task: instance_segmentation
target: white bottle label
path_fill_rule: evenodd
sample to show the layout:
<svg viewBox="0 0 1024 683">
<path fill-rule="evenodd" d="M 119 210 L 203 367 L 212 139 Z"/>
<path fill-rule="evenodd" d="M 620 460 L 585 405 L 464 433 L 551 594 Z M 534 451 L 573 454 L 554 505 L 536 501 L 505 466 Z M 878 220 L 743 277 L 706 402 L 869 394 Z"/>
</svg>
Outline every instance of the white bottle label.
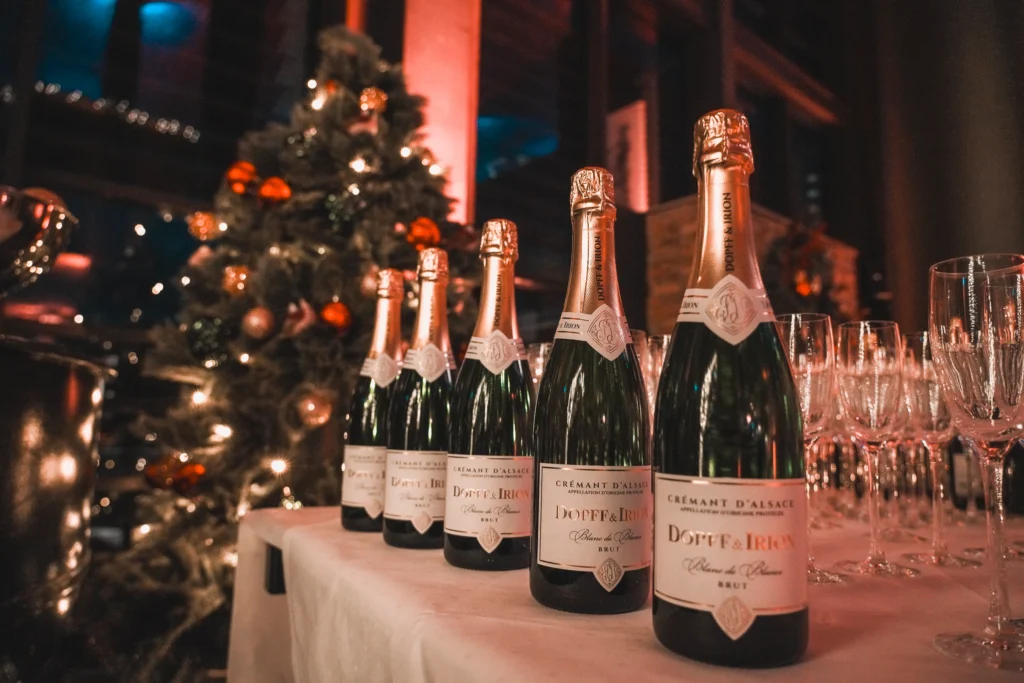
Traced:
<svg viewBox="0 0 1024 683">
<path fill-rule="evenodd" d="M 424 534 L 434 522 L 443 520 L 445 508 L 445 482 L 447 453 L 442 451 L 422 451 L 388 450 L 386 457 L 386 475 L 384 513 L 386 519 L 410 521 L 419 533 Z"/>
<path fill-rule="evenodd" d="M 428 381 L 432 382 L 439 378 L 445 371 L 455 369 L 455 363 L 451 355 L 443 352 L 433 344 L 428 344 L 424 347 L 416 350 L 409 350 L 406 354 L 404 361 L 405 366 L 413 369 L 422 377 Z"/>
<path fill-rule="evenodd" d="M 360 375 L 371 378 L 377 385 L 383 388 L 391 384 L 397 377 L 401 368 L 400 364 L 389 355 L 385 353 L 380 355 L 376 359 L 366 358 L 360 370 Z"/>
<path fill-rule="evenodd" d="M 572 466 L 541 463 L 538 511 L 539 517 L 537 547 L 538 564 L 562 569 L 593 572 L 599 583 L 608 591 L 613 590 L 626 571 L 647 568 L 651 562 L 651 470 L 649 466 L 626 467 Z"/>
<path fill-rule="evenodd" d="M 736 641 L 750 628 L 756 616 L 797 612 L 807 607 L 807 505 L 804 479 L 776 479 L 700 478 L 656 473 L 655 478 L 655 526 L 654 595 L 671 603 L 712 613 L 721 630 Z"/>
<path fill-rule="evenodd" d="M 348 445 L 344 446 L 344 470 L 342 479 L 341 504 L 348 507 L 363 507 L 371 519 L 375 519 L 383 512 L 386 456 L 386 447 Z"/>
<path fill-rule="evenodd" d="M 677 321 L 703 323 L 714 333 L 731 344 L 736 345 L 745 339 L 763 322 L 770 322 L 773 318 L 771 306 L 765 291 L 761 289 L 750 289 L 740 280 L 732 275 L 725 275 L 713 289 L 686 288 Z"/>
<path fill-rule="evenodd" d="M 447 468 L 447 490 L 444 520 L 446 533 L 460 536 L 475 537 L 486 552 L 491 553 L 503 539 L 529 537 L 532 523 L 532 497 L 534 462 L 533 457 L 497 456 L 477 456 L 449 454 Z"/>
<path fill-rule="evenodd" d="M 520 360 L 526 360 L 527 356 L 525 345 L 521 339 L 509 339 L 501 330 L 495 330 L 486 337 L 473 336 L 469 343 L 465 358 L 479 360 L 491 373 L 496 375 L 502 372 L 514 362 Z"/>
<path fill-rule="evenodd" d="M 568 339 L 586 342 L 608 360 L 615 360 L 625 349 L 627 344 L 632 344 L 630 331 L 625 316 L 619 316 L 606 304 L 602 304 L 591 314 L 571 312 L 562 312 L 554 337 L 556 339 Z"/>
</svg>

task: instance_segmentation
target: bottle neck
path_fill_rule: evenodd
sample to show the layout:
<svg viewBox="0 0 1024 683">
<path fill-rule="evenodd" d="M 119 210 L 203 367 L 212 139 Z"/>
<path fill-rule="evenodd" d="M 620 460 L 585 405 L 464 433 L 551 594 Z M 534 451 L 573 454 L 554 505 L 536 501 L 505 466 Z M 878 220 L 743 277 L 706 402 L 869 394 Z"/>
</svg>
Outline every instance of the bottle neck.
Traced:
<svg viewBox="0 0 1024 683">
<path fill-rule="evenodd" d="M 614 230 L 614 219 L 595 210 L 583 210 L 573 213 L 573 248 L 569 282 L 563 312 L 570 312 L 591 314 L 604 303 L 620 316 L 624 315 L 618 284 L 615 259 Z"/>
<path fill-rule="evenodd" d="M 517 339 L 519 335 L 515 304 L 514 275 L 514 262 L 510 259 L 504 259 L 499 256 L 488 256 L 484 259 L 483 278 L 479 314 L 473 334 L 476 337 L 486 337 L 497 329 L 510 339 Z"/>
<path fill-rule="evenodd" d="M 733 275 L 751 289 L 763 289 L 757 258 L 751 214 L 749 187 L 749 174 L 738 165 L 701 164 L 698 180 L 698 246 L 689 278 L 688 288 L 711 289 L 727 275 Z"/>
<path fill-rule="evenodd" d="M 400 361 L 402 356 L 400 319 L 402 299 L 379 298 L 377 303 L 375 323 L 368 358 L 375 359 L 381 355 L 386 354 L 396 361 Z"/>
<path fill-rule="evenodd" d="M 447 282 L 425 281 L 421 280 L 419 306 L 416 318 L 413 337 L 410 344 L 410 350 L 419 350 L 431 343 L 441 351 L 451 355 L 451 347 L 448 328 L 447 309 Z"/>
</svg>

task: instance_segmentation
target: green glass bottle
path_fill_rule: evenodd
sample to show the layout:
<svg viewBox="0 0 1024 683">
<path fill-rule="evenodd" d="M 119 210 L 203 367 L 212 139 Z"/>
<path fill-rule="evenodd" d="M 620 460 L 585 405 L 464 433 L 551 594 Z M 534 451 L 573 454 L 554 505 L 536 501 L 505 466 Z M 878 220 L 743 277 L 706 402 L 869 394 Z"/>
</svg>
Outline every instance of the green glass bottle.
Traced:
<svg viewBox="0 0 1024 683">
<path fill-rule="evenodd" d="M 615 265 L 614 246 L 615 206 L 611 174 L 601 168 L 585 168 L 573 174 L 570 205 L 573 228 L 573 254 L 568 290 L 549 361 L 539 387 L 534 421 L 535 475 L 535 513 L 530 575 L 531 593 L 540 604 L 579 613 L 617 613 L 639 609 L 648 600 L 650 582 L 651 520 L 651 481 L 648 406 L 642 377 L 623 311 Z"/>
<path fill-rule="evenodd" d="M 720 110 L 701 117 L 695 128 L 694 173 L 698 179 L 698 231 L 695 258 L 659 384 L 654 431 L 656 469 L 653 622 L 656 637 L 669 649 L 695 659 L 728 666 L 761 667 L 789 664 L 800 657 L 808 644 L 806 504 L 801 413 L 791 372 L 759 273 L 751 217 L 748 178 L 754 167 L 747 119 L 736 111 Z"/>
<path fill-rule="evenodd" d="M 477 323 L 453 391 L 447 476 L 444 556 L 453 566 L 482 570 L 520 569 L 529 566 L 532 511 L 533 461 L 528 422 L 532 401 L 532 383 L 526 360 L 526 353 L 518 328 L 515 305 L 514 264 L 518 257 L 517 230 L 513 222 L 500 219 L 484 223 L 479 254 L 484 263 L 480 308 Z"/>
<path fill-rule="evenodd" d="M 402 358 L 400 318 L 403 295 L 402 273 L 394 269 L 382 269 L 378 276 L 376 317 L 370 349 L 361 369 L 350 405 L 345 443 L 341 495 L 341 519 L 343 528 L 355 531 L 381 531 L 384 500 L 384 487 L 386 452 L 385 431 L 387 412 L 394 384 L 399 372 Z"/>
<path fill-rule="evenodd" d="M 442 547 L 450 399 L 454 362 L 448 331 L 446 290 L 448 281 L 448 263 L 446 251 L 431 248 L 421 251 L 418 270 L 420 297 L 413 336 L 389 406 L 386 434 L 387 445 L 383 537 L 385 542 L 396 547 L 427 549 Z"/>
</svg>

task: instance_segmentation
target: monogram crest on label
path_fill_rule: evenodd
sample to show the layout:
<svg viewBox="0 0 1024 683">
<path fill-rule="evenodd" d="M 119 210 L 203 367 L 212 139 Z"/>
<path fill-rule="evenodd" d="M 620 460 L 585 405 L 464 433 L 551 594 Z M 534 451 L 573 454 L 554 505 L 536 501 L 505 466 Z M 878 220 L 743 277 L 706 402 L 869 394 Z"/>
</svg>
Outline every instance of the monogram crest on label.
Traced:
<svg viewBox="0 0 1024 683">
<path fill-rule="evenodd" d="M 439 378 L 447 368 L 448 364 L 444 354 L 438 348 L 432 344 L 428 344 L 427 346 L 415 352 L 415 369 L 422 377 L 432 382 Z"/>
<path fill-rule="evenodd" d="M 622 567 L 618 564 L 614 558 L 609 557 L 600 564 L 593 572 L 599 583 L 610 593 L 620 581 L 624 573 Z"/>
<path fill-rule="evenodd" d="M 371 377 L 378 386 L 382 387 L 386 387 L 395 380 L 399 372 L 399 364 L 387 354 L 381 354 L 374 362 L 371 372 Z"/>
<path fill-rule="evenodd" d="M 421 511 L 415 515 L 411 521 L 414 527 L 421 535 L 426 533 L 433 523 L 433 518 L 425 511 Z"/>
<path fill-rule="evenodd" d="M 383 504 L 378 499 L 370 499 L 364 506 L 365 511 L 371 519 L 375 519 L 383 512 Z"/>
<path fill-rule="evenodd" d="M 731 596 L 723 602 L 714 610 L 713 615 L 718 624 L 731 639 L 737 640 L 750 628 L 756 616 L 750 608 L 737 596 Z"/>
<path fill-rule="evenodd" d="M 742 341 L 753 332 L 764 316 L 764 303 L 753 295 L 743 282 L 731 275 L 726 275 L 711 291 L 703 311 L 704 320 L 708 327 L 720 337 L 735 345 Z"/>
<path fill-rule="evenodd" d="M 616 358 L 625 350 L 625 342 L 623 336 L 623 331 L 620 319 L 605 303 L 595 311 L 587 330 L 587 336 L 592 346 L 609 360 Z"/>
<path fill-rule="evenodd" d="M 525 358 L 525 350 L 520 339 L 512 340 L 499 330 L 495 330 L 486 337 L 472 337 L 467 351 L 466 358 L 479 360 L 492 374 L 497 374 L 503 371 L 517 360 Z"/>
<path fill-rule="evenodd" d="M 478 537 L 478 541 L 483 549 L 488 553 L 492 553 L 498 546 L 502 540 L 500 533 L 493 527 L 487 527 Z"/>
</svg>

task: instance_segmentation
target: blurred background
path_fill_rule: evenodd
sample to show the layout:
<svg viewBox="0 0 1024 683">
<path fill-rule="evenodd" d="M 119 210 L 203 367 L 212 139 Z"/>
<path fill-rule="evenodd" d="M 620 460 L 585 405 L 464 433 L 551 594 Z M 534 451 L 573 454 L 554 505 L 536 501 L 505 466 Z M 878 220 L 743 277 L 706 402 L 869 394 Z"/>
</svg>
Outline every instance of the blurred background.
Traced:
<svg viewBox="0 0 1024 683">
<path fill-rule="evenodd" d="M 691 126 L 700 114 L 723 105 L 742 110 L 751 122 L 756 168 L 751 187 L 764 271 L 776 311 L 822 309 L 841 319 L 892 318 L 909 331 L 926 325 L 927 267 L 940 259 L 965 253 L 1024 250 L 1024 4 L 1007 0 L 475 0 L 436 3 L 420 0 L 8 0 L 0 8 L 0 184 L 53 189 L 82 223 L 68 251 L 36 285 L 0 302 L 0 333 L 57 340 L 102 356 L 120 375 L 107 386 L 100 438 L 100 477 L 94 510 L 94 543 L 117 549 L 130 541 L 132 497 L 147 488 L 141 474 L 155 444 L 128 429 L 140 411 L 158 413 L 178 397 L 178 387 L 141 375 L 150 327 L 175 315 L 179 301 L 169 281 L 200 244 L 187 231 L 186 216 L 208 209 L 243 132 L 286 118 L 293 104 L 307 96 L 319 29 L 347 21 L 379 43 L 385 60 L 404 63 L 412 90 L 428 95 L 428 141 L 456 173 L 459 219 L 478 225 L 488 217 L 508 217 L 520 225 L 519 318 L 526 343 L 549 340 L 561 309 L 570 255 L 567 197 L 569 174 L 585 164 L 611 168 L 617 181 L 619 274 L 630 326 L 656 333 L 669 332 L 682 294 L 695 224 Z M 430 52 L 445 41 L 466 47 L 453 61 Z M 444 158 L 444 139 L 455 140 L 465 162 Z M 468 84 L 447 88 L 445 68 L 468 77 Z M 445 117 L 451 107 L 469 116 Z"/>
</svg>

